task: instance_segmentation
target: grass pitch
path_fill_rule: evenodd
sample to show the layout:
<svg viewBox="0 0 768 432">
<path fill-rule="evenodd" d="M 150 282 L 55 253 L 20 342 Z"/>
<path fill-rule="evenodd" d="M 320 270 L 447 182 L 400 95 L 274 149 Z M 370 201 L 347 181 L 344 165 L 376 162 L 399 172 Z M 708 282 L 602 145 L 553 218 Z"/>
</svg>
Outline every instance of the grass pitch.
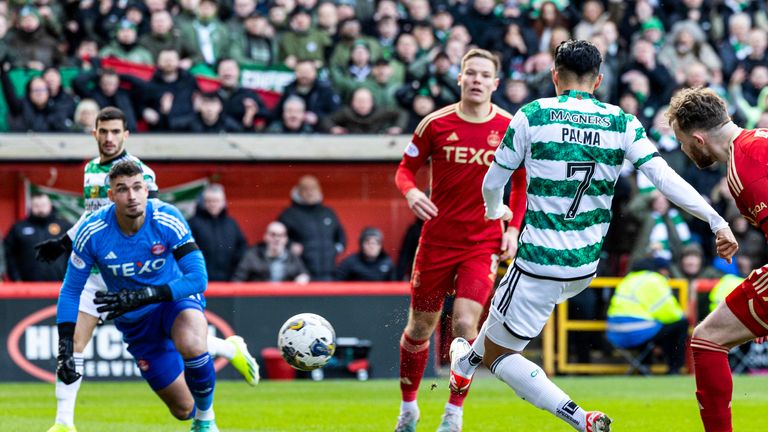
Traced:
<svg viewBox="0 0 768 432">
<path fill-rule="evenodd" d="M 218 424 L 222 432 L 258 431 L 262 432 L 357 431 L 392 431 L 399 408 L 399 388 L 396 380 L 375 380 L 364 382 L 341 380 L 314 382 L 301 380 L 289 382 L 262 382 L 256 389 L 235 381 L 220 381 L 217 385 L 215 406 Z M 585 409 L 602 409 L 614 419 L 614 430 L 619 432 L 672 431 L 702 431 L 694 395 L 694 379 L 690 376 L 678 377 L 578 377 L 558 378 L 554 380 Z M 76 415 L 78 432 L 187 431 L 191 424 L 174 420 L 145 383 L 94 383 L 86 380 L 81 388 Z M 519 399 L 506 385 L 492 378 L 477 378 L 465 406 L 464 431 L 572 431 L 568 425 Z M 46 431 L 53 422 L 55 410 L 54 385 L 39 383 L 25 384 L 0 384 L 0 432 Z M 766 429 L 764 409 L 768 403 L 768 377 L 735 377 L 733 409 L 735 431 L 757 431 Z M 446 379 L 430 380 L 423 381 L 419 399 L 422 417 L 418 430 L 435 431 L 448 393 Z"/>
</svg>

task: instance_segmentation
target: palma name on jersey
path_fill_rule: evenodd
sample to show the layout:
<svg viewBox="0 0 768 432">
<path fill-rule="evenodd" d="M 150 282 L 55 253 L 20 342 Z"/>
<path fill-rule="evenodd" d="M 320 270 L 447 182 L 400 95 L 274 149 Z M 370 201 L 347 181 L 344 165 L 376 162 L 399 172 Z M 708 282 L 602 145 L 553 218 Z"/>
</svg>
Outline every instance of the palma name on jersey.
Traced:
<svg viewBox="0 0 768 432">
<path fill-rule="evenodd" d="M 573 142 L 586 145 L 595 146 L 600 146 L 601 139 L 600 138 L 600 133 L 597 131 L 571 128 L 567 127 L 563 127 L 561 131 L 561 139 L 565 142 Z"/>
</svg>

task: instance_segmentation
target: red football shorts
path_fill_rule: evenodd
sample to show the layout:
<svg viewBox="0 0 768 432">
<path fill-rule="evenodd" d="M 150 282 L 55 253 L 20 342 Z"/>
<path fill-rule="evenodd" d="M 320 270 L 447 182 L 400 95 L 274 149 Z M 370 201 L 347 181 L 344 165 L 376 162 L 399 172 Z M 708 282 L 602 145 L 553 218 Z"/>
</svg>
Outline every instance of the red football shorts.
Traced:
<svg viewBox="0 0 768 432">
<path fill-rule="evenodd" d="M 497 250 L 488 247 L 468 248 L 448 248 L 421 244 L 416 254 L 411 281 L 411 288 L 412 298 L 411 307 L 415 310 L 423 312 L 441 312 L 446 295 L 455 294 L 455 298 L 464 298 L 473 300 L 483 305 L 487 302 L 495 281 L 498 262 Z"/>
<path fill-rule="evenodd" d="M 744 325 L 757 337 L 768 336 L 768 265 L 752 271 L 742 284 L 735 288 L 726 298 L 726 302 L 729 308 Z"/>
</svg>

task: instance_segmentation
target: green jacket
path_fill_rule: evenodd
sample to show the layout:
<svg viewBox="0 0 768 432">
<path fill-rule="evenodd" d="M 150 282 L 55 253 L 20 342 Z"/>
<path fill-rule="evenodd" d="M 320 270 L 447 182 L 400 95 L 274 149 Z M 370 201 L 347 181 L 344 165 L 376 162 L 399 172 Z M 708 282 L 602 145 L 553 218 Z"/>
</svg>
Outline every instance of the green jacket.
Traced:
<svg viewBox="0 0 768 432">
<path fill-rule="evenodd" d="M 99 50 L 99 57 L 116 57 L 123 60 L 136 63 L 154 65 L 154 59 L 151 53 L 145 48 L 137 44 L 130 50 L 126 50 L 116 42 L 114 42 Z"/>
<path fill-rule="evenodd" d="M 659 273 L 648 271 L 630 272 L 616 288 L 607 313 L 608 317 L 629 317 L 660 322 L 662 324 L 668 324 L 676 322 L 683 318 L 684 314 L 681 307 L 668 284 L 667 279 Z"/>
<path fill-rule="evenodd" d="M 207 25 L 211 28 L 210 38 L 213 50 L 214 61 L 210 64 L 214 64 L 219 60 L 229 55 L 230 46 L 231 44 L 228 27 L 219 20 L 214 20 Z M 199 21 L 195 20 L 188 24 L 184 24 L 180 25 L 182 39 L 196 48 L 195 54 L 191 59 L 196 63 L 208 63 L 205 59 L 201 47 L 201 41 L 197 30 L 204 27 Z"/>
<path fill-rule="evenodd" d="M 311 29 L 305 33 L 297 33 L 289 30 L 278 34 L 278 59 L 282 64 L 289 56 L 294 56 L 298 59 L 306 59 L 320 62 L 325 65 L 325 49 L 333 44 L 327 33 L 315 29 Z"/>
</svg>

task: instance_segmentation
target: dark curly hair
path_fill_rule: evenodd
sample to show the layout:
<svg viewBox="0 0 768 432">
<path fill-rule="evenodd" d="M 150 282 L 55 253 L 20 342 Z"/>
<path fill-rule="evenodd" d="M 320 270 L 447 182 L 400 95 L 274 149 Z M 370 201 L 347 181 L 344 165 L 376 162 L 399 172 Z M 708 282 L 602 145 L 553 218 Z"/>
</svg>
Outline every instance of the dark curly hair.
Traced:
<svg viewBox="0 0 768 432">
<path fill-rule="evenodd" d="M 598 76 L 602 58 L 600 52 L 591 42 L 584 40 L 569 40 L 561 43 L 557 48 L 555 52 L 555 68 L 559 75 L 569 75 L 578 81 L 593 80 Z"/>
<path fill-rule="evenodd" d="M 721 126 L 730 120 L 725 101 L 710 88 L 700 88 L 682 89 L 673 96 L 666 114 L 671 124 L 675 124 L 683 133 L 690 133 L 694 131 L 709 131 Z"/>
</svg>

